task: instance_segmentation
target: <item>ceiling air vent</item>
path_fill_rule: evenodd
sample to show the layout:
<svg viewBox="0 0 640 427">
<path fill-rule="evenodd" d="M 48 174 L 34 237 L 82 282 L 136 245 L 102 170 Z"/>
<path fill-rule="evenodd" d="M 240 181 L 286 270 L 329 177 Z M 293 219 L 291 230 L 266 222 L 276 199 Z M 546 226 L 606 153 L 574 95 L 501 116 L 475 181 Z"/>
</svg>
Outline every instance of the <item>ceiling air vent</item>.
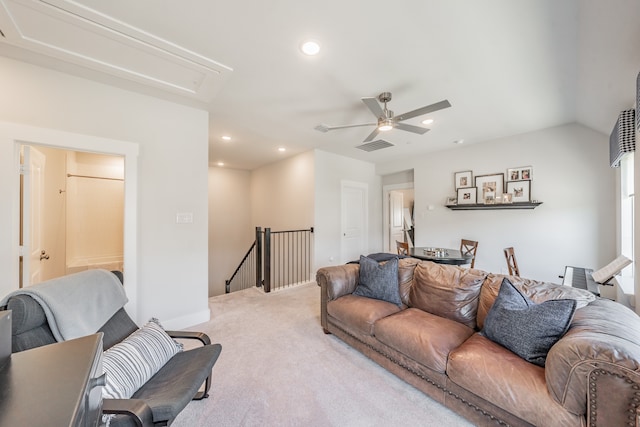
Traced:
<svg viewBox="0 0 640 427">
<path fill-rule="evenodd" d="M 374 141 L 357 146 L 355 147 L 358 149 L 369 152 L 378 150 L 393 146 L 395 145 L 391 143 L 384 140 L 377 140 L 375 141 Z"/>
</svg>

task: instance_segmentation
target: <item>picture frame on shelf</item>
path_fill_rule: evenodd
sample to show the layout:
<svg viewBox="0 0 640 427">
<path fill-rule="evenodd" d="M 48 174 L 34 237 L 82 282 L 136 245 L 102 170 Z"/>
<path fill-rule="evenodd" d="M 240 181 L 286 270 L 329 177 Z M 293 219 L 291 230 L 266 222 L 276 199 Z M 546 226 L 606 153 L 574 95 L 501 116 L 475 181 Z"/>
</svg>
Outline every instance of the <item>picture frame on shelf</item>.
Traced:
<svg viewBox="0 0 640 427">
<path fill-rule="evenodd" d="M 472 185 L 472 171 L 462 171 L 454 173 L 454 179 L 455 189 L 471 187 Z"/>
<path fill-rule="evenodd" d="M 513 201 L 513 193 L 509 193 L 507 189 L 507 192 L 503 193 L 501 203 L 506 204 L 511 204 Z"/>
<path fill-rule="evenodd" d="M 531 202 L 531 180 L 520 180 L 518 181 L 511 181 L 507 182 L 507 193 L 513 193 L 512 201 L 516 203 L 521 202 Z"/>
<path fill-rule="evenodd" d="M 447 197 L 446 202 L 446 206 L 452 206 L 457 204 L 457 197 Z"/>
<path fill-rule="evenodd" d="M 457 205 L 472 204 L 476 204 L 477 198 L 477 187 L 464 187 L 457 189 Z"/>
<path fill-rule="evenodd" d="M 495 199 L 502 196 L 504 181 L 504 173 L 498 173 L 494 174 L 475 176 L 475 186 L 477 189 L 477 203 L 484 203 L 488 198 L 493 200 L 495 203 Z"/>
<path fill-rule="evenodd" d="M 511 168 L 507 169 L 507 181 L 511 181 L 530 180 L 532 179 L 532 166 L 525 166 L 523 167 Z"/>
</svg>

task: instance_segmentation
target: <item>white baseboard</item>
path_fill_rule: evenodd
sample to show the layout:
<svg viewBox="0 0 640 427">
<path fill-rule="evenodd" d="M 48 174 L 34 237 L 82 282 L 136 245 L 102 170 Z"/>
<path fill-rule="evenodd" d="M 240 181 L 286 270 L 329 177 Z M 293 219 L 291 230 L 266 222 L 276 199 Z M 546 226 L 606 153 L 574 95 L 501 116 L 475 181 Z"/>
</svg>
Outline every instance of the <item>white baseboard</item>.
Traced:
<svg viewBox="0 0 640 427">
<path fill-rule="evenodd" d="M 176 318 L 170 319 L 162 319 L 161 322 L 163 327 L 168 330 L 180 330 L 199 324 L 207 322 L 210 320 L 211 313 L 209 308 L 206 309 L 199 312 Z"/>
</svg>

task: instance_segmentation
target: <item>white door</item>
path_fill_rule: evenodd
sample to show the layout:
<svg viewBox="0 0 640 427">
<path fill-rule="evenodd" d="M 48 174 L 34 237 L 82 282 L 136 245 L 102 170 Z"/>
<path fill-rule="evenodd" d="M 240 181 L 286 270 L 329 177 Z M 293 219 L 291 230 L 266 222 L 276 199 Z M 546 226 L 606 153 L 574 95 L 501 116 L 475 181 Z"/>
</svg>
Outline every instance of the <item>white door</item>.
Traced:
<svg viewBox="0 0 640 427">
<path fill-rule="evenodd" d="M 45 158 L 44 154 L 32 147 L 22 146 L 22 164 L 21 168 L 22 176 L 22 216 L 21 220 L 22 232 L 22 282 L 20 286 L 25 287 L 41 281 L 41 263 L 46 260 L 47 256 L 42 243 L 42 227 L 44 178 Z"/>
<path fill-rule="evenodd" d="M 403 205 L 404 197 L 402 192 L 396 191 L 391 191 L 389 194 L 389 231 L 390 235 L 389 240 L 389 252 L 395 253 L 397 250 L 395 241 L 404 241 Z"/>
<path fill-rule="evenodd" d="M 368 239 L 367 233 L 368 227 L 368 187 L 366 183 L 347 182 L 343 182 L 341 194 L 342 226 L 342 233 L 341 252 L 342 262 L 346 262 L 354 260 L 358 260 L 360 255 L 367 255 Z"/>
</svg>

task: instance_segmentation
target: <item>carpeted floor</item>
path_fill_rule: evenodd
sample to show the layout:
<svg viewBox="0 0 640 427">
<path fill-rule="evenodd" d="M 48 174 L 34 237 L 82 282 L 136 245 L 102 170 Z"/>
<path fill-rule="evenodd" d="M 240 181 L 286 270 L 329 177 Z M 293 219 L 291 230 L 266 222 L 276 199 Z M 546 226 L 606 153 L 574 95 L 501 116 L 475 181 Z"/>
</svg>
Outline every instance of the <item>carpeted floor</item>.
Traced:
<svg viewBox="0 0 640 427">
<path fill-rule="evenodd" d="M 388 372 L 335 337 L 323 333 L 319 320 L 320 288 L 312 283 L 266 294 L 255 288 L 209 299 L 212 320 L 190 329 L 208 333 L 214 342 L 222 343 L 222 353 L 214 368 L 210 397 L 201 401 L 192 401 L 172 425 L 177 427 L 222 426 L 470 426 L 468 422 Z"/>
</svg>

